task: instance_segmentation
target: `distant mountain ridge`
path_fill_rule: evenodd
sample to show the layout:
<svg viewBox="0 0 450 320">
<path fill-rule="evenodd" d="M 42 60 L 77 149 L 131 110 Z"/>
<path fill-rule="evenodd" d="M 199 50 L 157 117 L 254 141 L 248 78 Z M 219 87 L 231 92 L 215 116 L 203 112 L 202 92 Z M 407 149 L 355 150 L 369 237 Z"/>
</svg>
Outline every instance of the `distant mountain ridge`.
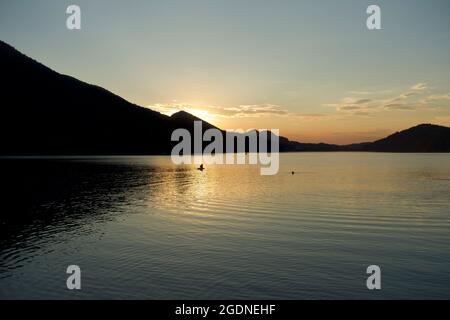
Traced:
<svg viewBox="0 0 450 320">
<path fill-rule="evenodd" d="M 174 144 L 170 138 L 174 129 L 184 128 L 193 133 L 194 121 L 202 121 L 203 130 L 217 127 L 184 111 L 177 112 L 170 117 L 132 103 L 98 86 L 86 83 L 69 76 L 61 74 L 26 56 L 4 42 L 0 41 L 1 98 L 0 111 L 2 123 L 0 127 L 0 155 L 63 155 L 134 154 L 169 154 Z M 291 141 L 284 137 L 280 137 L 280 151 L 370 151 L 403 152 L 450 152 L 450 128 L 428 124 L 422 124 L 377 141 L 343 146 L 323 143 L 316 144 Z"/>
<path fill-rule="evenodd" d="M 448 127 L 430 124 L 421 124 L 416 126 L 393 134 L 385 138 L 361 146 L 362 150 L 370 151 L 389 152 L 450 152 L 450 128 Z"/>
</svg>

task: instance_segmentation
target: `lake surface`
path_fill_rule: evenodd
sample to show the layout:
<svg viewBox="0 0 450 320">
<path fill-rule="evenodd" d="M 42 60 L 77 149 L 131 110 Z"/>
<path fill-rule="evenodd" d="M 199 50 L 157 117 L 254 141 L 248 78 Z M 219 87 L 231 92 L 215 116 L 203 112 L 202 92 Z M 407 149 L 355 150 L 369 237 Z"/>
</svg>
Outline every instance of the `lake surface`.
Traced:
<svg viewBox="0 0 450 320">
<path fill-rule="evenodd" d="M 0 298 L 57 299 L 326 299 L 358 298 L 371 299 L 427 298 L 450 299 L 450 154 L 327 153 L 281 154 L 280 172 L 274 176 L 260 176 L 259 166 L 237 165 L 209 165 L 202 173 L 193 166 L 174 166 L 169 157 L 28 158 L 0 160 L 1 187 L 0 220 Z M 366 288 L 366 267 L 379 264 L 382 274 L 382 290 L 372 292 Z M 71 291 L 66 288 L 66 267 L 73 264 L 80 266 L 82 289 Z"/>
</svg>

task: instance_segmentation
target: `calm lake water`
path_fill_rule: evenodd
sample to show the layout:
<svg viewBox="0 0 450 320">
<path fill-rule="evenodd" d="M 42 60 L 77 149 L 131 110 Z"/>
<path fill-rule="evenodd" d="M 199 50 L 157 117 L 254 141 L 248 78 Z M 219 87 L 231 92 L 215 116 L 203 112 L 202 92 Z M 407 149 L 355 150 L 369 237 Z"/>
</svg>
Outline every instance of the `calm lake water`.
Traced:
<svg viewBox="0 0 450 320">
<path fill-rule="evenodd" d="M 450 154 L 325 153 L 281 154 L 281 167 L 277 176 L 261 176 L 258 166 L 208 166 L 202 173 L 193 166 L 174 166 L 169 157 L 128 157 L 0 159 L 1 186 L 0 221 L 0 298 L 43 298 L 74 299 L 97 298 L 148 299 L 256 299 L 428 298 L 450 299 Z M 79 291 L 66 290 L 66 267 L 72 263 L 81 267 L 83 288 Z M 382 291 L 369 291 L 366 287 L 366 268 L 374 263 L 382 269 Z"/>
</svg>

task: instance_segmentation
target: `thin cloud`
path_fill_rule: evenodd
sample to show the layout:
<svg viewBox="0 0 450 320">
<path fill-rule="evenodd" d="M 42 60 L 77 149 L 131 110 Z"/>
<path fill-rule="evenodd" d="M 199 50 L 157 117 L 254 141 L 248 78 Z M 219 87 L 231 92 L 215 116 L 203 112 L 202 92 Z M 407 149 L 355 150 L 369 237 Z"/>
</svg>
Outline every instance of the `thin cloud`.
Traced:
<svg viewBox="0 0 450 320">
<path fill-rule="evenodd" d="M 361 109 L 361 107 L 356 105 L 344 105 L 346 106 L 341 106 L 340 105 L 339 110 L 348 111 L 357 110 Z"/>
<path fill-rule="evenodd" d="M 415 106 L 414 108 L 413 106 L 400 103 L 393 103 L 385 105 L 385 108 L 389 110 L 415 110 Z"/>
<path fill-rule="evenodd" d="M 370 99 L 361 99 L 354 102 L 356 104 L 363 104 L 373 101 Z"/>
<path fill-rule="evenodd" d="M 353 97 L 344 97 L 340 102 L 333 104 L 325 104 L 324 106 L 337 108 L 335 109 L 338 111 L 355 111 L 357 110 L 361 112 L 366 111 L 372 107 L 370 103 L 374 100 L 367 98 L 362 99 Z"/>
<path fill-rule="evenodd" d="M 167 104 L 161 103 L 150 105 L 147 107 L 149 108 L 167 115 L 170 115 L 176 112 L 181 111 L 191 112 L 195 110 L 206 112 L 211 116 L 216 117 L 236 118 L 251 117 L 276 116 L 285 116 L 289 114 L 289 112 L 278 105 L 270 104 L 241 105 L 232 107 L 226 107 L 206 105 L 194 105 L 186 103 L 171 103 Z"/>
<path fill-rule="evenodd" d="M 439 94 L 431 95 L 425 98 L 424 101 L 428 102 L 441 101 L 450 100 L 450 93 L 446 93 L 448 94 Z"/>
<path fill-rule="evenodd" d="M 392 90 L 386 90 L 377 92 L 363 91 L 350 91 L 354 95 L 343 98 L 337 103 L 326 104 L 323 106 L 334 107 L 337 111 L 352 115 L 372 115 L 373 112 L 392 111 L 398 110 L 411 111 L 425 107 L 426 104 L 433 101 L 450 99 L 450 94 L 442 95 L 432 95 L 423 100 L 423 94 L 429 90 L 427 83 L 417 83 L 404 91 L 390 97 L 385 95 L 388 93 L 396 93 Z M 360 96 L 364 94 L 364 98 Z"/>
<path fill-rule="evenodd" d="M 231 107 L 223 108 L 222 112 L 217 115 L 231 117 L 256 117 L 272 115 L 279 116 L 283 116 L 288 114 L 288 111 L 284 109 L 277 105 L 269 104 L 257 104 L 253 105 L 242 105 L 235 107 Z"/>
<path fill-rule="evenodd" d="M 418 83 L 414 85 L 410 88 L 411 90 L 420 91 L 427 89 L 427 83 Z"/>
</svg>

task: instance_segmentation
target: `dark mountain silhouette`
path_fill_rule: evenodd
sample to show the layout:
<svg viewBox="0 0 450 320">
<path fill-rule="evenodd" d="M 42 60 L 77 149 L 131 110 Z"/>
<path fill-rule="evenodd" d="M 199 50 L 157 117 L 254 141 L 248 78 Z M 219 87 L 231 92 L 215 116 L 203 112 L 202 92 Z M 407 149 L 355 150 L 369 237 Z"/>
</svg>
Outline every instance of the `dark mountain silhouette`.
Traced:
<svg viewBox="0 0 450 320">
<path fill-rule="evenodd" d="M 22 54 L 7 44 L 0 41 L 0 69 L 2 73 L 1 92 L 1 114 L 2 124 L 0 128 L 1 139 L 0 154 L 7 154 L 164 154 L 171 152 L 170 135 L 175 128 L 192 128 L 192 120 L 181 116 L 169 117 L 134 104 L 100 87 L 80 81 L 72 77 L 60 74 Z M 206 128 L 213 126 L 204 122 Z"/>
<path fill-rule="evenodd" d="M 206 129 L 214 128 L 215 129 L 220 129 L 213 125 L 189 113 L 185 111 L 180 111 L 171 115 L 171 119 L 179 120 L 190 123 L 194 123 L 194 121 L 202 121 L 202 127 Z"/>
<path fill-rule="evenodd" d="M 202 127 L 203 131 L 205 131 L 209 129 L 215 129 L 223 131 L 219 128 L 193 115 L 185 111 L 180 111 L 171 115 L 170 118 L 178 123 L 184 125 L 181 127 L 189 129 L 190 133 L 192 129 L 193 131 L 194 122 L 197 121 L 201 121 L 202 123 Z"/>
<path fill-rule="evenodd" d="M 393 134 L 385 138 L 372 142 L 368 142 L 346 145 L 336 145 L 320 143 L 318 144 L 308 144 L 290 141 L 286 143 L 287 147 L 287 151 L 360 151 L 383 152 L 450 152 L 450 128 L 442 126 L 430 124 L 421 124 L 416 126 Z M 280 142 L 280 149 L 282 144 Z"/>
<path fill-rule="evenodd" d="M 322 143 L 303 143 L 295 141 L 291 141 L 284 137 L 280 137 L 280 152 L 292 152 L 313 151 L 317 152 L 326 151 L 344 151 L 344 146 Z"/>
<path fill-rule="evenodd" d="M 86 83 L 69 76 L 58 73 L 21 53 L 6 43 L 0 41 L 1 99 L 0 109 L 2 124 L 0 128 L 0 155 L 52 155 L 145 154 L 169 154 L 175 143 L 171 142 L 171 133 L 178 128 L 184 128 L 193 133 L 194 121 L 202 121 L 203 130 L 217 127 L 184 111 L 177 112 L 170 117 L 132 103 L 100 87 Z M 296 142 L 280 136 L 280 151 L 384 151 L 407 152 L 450 152 L 450 128 L 432 125 L 420 125 L 374 142 L 344 146 L 321 143 L 317 144 Z"/>
<path fill-rule="evenodd" d="M 450 128 L 442 126 L 430 124 L 420 124 L 420 125 L 395 133 L 383 139 L 378 140 L 371 143 L 356 145 L 352 146 L 357 150 L 386 152 L 450 152 Z"/>
</svg>

